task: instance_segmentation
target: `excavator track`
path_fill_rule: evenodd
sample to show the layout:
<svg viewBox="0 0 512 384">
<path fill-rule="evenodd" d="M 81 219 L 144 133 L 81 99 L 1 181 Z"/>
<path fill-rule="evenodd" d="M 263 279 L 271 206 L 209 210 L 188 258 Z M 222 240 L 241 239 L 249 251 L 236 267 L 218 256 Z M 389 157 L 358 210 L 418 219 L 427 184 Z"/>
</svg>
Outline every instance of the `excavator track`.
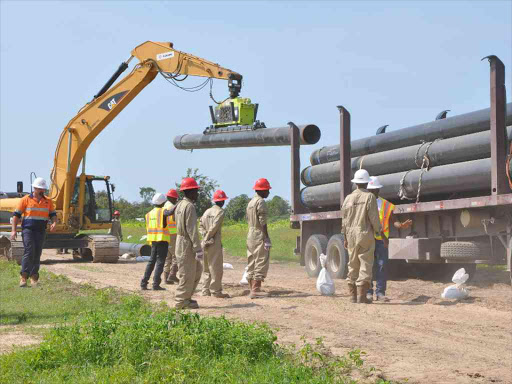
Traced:
<svg viewBox="0 0 512 384">
<path fill-rule="evenodd" d="M 118 239 L 114 236 L 108 235 L 89 235 L 88 238 L 89 244 L 88 248 L 90 249 L 92 253 L 93 263 L 117 263 L 119 256 L 119 243 Z"/>
</svg>

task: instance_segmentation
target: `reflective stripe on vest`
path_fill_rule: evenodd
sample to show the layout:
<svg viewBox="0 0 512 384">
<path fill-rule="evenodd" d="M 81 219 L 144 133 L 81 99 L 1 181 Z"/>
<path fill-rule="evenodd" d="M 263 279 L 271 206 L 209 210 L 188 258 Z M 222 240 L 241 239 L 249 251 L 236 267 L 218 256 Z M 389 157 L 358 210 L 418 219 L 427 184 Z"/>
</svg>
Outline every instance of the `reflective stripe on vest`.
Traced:
<svg viewBox="0 0 512 384">
<path fill-rule="evenodd" d="M 174 220 L 172 215 L 170 216 L 168 216 L 167 227 L 170 235 L 176 235 L 177 233 L 177 229 L 175 220 Z"/>
<path fill-rule="evenodd" d="M 170 237 L 168 229 L 163 227 L 164 219 L 164 208 L 155 208 L 146 215 L 147 241 L 148 242 L 154 242 L 165 241 L 170 242 Z"/>
<path fill-rule="evenodd" d="M 389 238 L 389 222 L 390 218 L 395 206 L 386 200 L 379 197 L 377 201 L 379 209 L 379 216 L 382 228 L 383 231 L 387 238 Z M 382 240 L 381 234 L 375 234 L 375 238 L 378 240 Z"/>
</svg>

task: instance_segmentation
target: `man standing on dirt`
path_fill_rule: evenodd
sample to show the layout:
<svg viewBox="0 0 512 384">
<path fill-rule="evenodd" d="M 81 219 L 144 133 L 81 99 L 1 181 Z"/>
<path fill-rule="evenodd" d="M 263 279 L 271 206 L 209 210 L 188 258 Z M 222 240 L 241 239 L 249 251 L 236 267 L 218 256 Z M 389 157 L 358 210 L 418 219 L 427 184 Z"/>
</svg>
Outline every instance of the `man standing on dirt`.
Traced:
<svg viewBox="0 0 512 384">
<path fill-rule="evenodd" d="M 201 278 L 202 268 L 203 251 L 201 247 L 197 225 L 197 214 L 194 204 L 198 197 L 199 186 L 193 178 L 188 177 L 183 179 L 179 189 L 185 194 L 185 198 L 178 203 L 175 208 L 175 219 L 177 227 L 176 254 L 178 265 L 178 272 L 179 284 L 175 293 L 175 308 L 180 309 L 188 308 L 193 309 L 199 308 L 197 301 L 192 300 L 192 296 Z"/>
<path fill-rule="evenodd" d="M 167 225 L 171 212 L 164 209 L 164 205 L 166 198 L 162 193 L 156 193 L 151 200 L 154 207 L 146 216 L 147 241 L 151 243 L 151 257 L 146 267 L 145 272 L 140 284 L 142 290 L 147 290 L 147 286 L 153 270 L 155 269 L 155 273 L 153 277 L 153 290 L 165 290 L 161 285 L 161 277 L 163 270 L 165 261 L 167 254 L 170 237 Z"/>
<path fill-rule="evenodd" d="M 221 237 L 221 230 L 224 218 L 224 211 L 222 208 L 228 198 L 223 190 L 218 190 L 214 193 L 213 200 L 215 204 L 204 213 L 200 220 L 200 232 L 203 238 L 202 244 L 204 252 L 203 268 L 205 277 L 203 283 L 202 296 L 213 296 L 219 298 L 230 298 L 228 294 L 222 292 L 223 262 L 223 253 Z"/>
<path fill-rule="evenodd" d="M 176 223 L 174 219 L 174 215 L 170 215 L 168 222 L 168 226 L 170 237 L 168 252 L 164 268 L 164 280 L 166 284 L 172 284 L 180 282 L 177 277 L 178 267 L 175 254 L 176 239 L 177 235 Z M 164 206 L 164 209 L 169 210 L 173 210 L 177 202 L 179 197 L 177 192 L 175 189 L 171 189 L 166 193 L 167 201 Z"/>
<path fill-rule="evenodd" d="M 12 222 L 12 231 L 10 239 L 14 241 L 17 237 L 17 225 L 23 214 L 22 229 L 22 237 L 24 248 L 21 265 L 20 280 L 19 287 L 27 287 L 27 278 L 30 277 L 31 287 L 37 286 L 39 278 L 40 259 L 46 234 L 47 221 L 51 221 L 50 231 L 54 231 L 56 226 L 57 218 L 55 210 L 52 201 L 45 196 L 44 192 L 48 189 L 46 181 L 39 177 L 34 180 L 32 186 L 35 190 L 29 195 L 24 196 L 20 201 L 13 215 Z"/>
<path fill-rule="evenodd" d="M 251 289 L 250 296 L 253 299 L 262 296 L 266 296 L 266 293 L 262 292 L 261 287 L 262 283 L 267 275 L 269 267 L 269 255 L 271 243 L 267 227 L 267 207 L 264 199 L 268 197 L 271 189 L 268 179 L 260 178 L 256 182 L 253 188 L 257 193 L 249 203 L 247 209 L 247 217 L 249 230 L 247 240 L 247 255 L 248 259 L 247 280 Z"/>
<path fill-rule="evenodd" d="M 370 287 L 367 293 L 367 300 L 373 301 L 373 281 L 376 281 L 376 289 L 375 293 L 377 301 L 387 301 L 386 295 L 387 279 L 387 264 L 389 257 L 388 247 L 389 241 L 389 224 L 391 221 L 396 229 L 408 229 L 412 224 L 412 220 L 408 220 L 402 223 L 392 214 L 395 206 L 386 200 L 379 196 L 380 189 L 384 186 L 380 184 L 378 177 L 370 177 L 370 181 L 367 188 L 376 198 L 379 211 L 379 217 L 382 228 L 382 234 L 375 233 L 375 247 L 373 271 L 373 276 Z"/>
<path fill-rule="evenodd" d="M 113 219 L 111 225 L 111 230 L 110 228 L 108 234 L 112 235 L 118 238 L 118 239 L 120 243 L 123 239 L 122 230 L 120 219 L 120 213 L 117 209 L 114 213 Z"/>
<path fill-rule="evenodd" d="M 359 169 L 355 174 L 352 182 L 356 184 L 356 190 L 346 197 L 341 209 L 342 219 L 342 227 L 341 232 L 344 236 L 344 245 L 349 254 L 348 273 L 347 278 L 349 291 L 351 298 L 351 302 L 363 303 L 370 304 L 366 297 L 372 278 L 372 269 L 374 260 L 375 240 L 374 233 L 382 233 L 379 217 L 377 202 L 375 196 L 366 189 L 370 180 L 368 172 L 363 169 Z"/>
</svg>

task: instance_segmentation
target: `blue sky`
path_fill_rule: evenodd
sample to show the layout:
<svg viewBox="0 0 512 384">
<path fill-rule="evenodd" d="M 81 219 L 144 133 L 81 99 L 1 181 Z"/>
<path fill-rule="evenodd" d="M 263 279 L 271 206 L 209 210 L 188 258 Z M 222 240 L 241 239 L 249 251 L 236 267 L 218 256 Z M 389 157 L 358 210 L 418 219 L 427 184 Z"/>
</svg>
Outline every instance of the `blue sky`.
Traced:
<svg viewBox="0 0 512 384">
<path fill-rule="evenodd" d="M 512 7 L 510 1 L 422 1 L 235 2 L 99 2 L 0 1 L 0 191 L 15 191 L 17 179 L 28 184 L 30 171 L 48 179 L 58 136 L 70 119 L 101 87 L 135 46 L 147 40 L 173 42 L 175 48 L 208 59 L 244 75 L 243 95 L 260 104 L 258 115 L 269 127 L 282 126 L 288 122 L 317 124 L 322 130 L 321 143 L 301 149 L 303 167 L 309 164 L 309 155 L 316 148 L 339 141 L 337 105 L 344 105 L 352 114 L 352 139 L 373 135 L 380 125 L 389 124 L 388 131 L 432 120 L 441 110 L 451 109 L 449 116 L 489 107 L 489 64 L 479 59 L 490 54 L 498 55 L 507 67 L 507 88 L 512 90 Z M 164 192 L 183 176 L 187 168 L 199 168 L 200 172 L 217 180 L 229 197 L 251 192 L 256 178 L 267 177 L 273 186 L 272 193 L 290 199 L 290 157 L 288 148 L 257 148 L 178 151 L 171 144 L 175 135 L 201 132 L 210 123 L 208 90 L 190 94 L 173 87 L 158 76 L 93 142 L 87 154 L 87 172 L 96 175 L 109 175 L 117 186 L 116 194 L 132 200 L 139 199 L 139 187 L 148 186 Z M 214 94 L 218 100 L 227 97 L 227 83 L 215 80 Z M 195 85 L 202 81 L 198 78 L 188 78 L 187 85 Z"/>
</svg>

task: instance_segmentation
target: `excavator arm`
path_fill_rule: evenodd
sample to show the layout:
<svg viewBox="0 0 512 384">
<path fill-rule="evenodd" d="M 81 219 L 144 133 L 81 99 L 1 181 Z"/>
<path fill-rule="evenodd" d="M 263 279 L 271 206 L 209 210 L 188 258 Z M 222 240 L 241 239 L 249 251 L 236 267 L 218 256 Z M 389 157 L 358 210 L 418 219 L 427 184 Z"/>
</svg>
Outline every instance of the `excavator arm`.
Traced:
<svg viewBox="0 0 512 384">
<path fill-rule="evenodd" d="M 52 183 L 50 196 L 54 201 L 56 209 L 62 212 L 62 222 L 66 227 L 70 218 L 70 203 L 78 169 L 90 144 L 111 121 L 160 73 L 169 79 L 173 79 L 180 75 L 195 76 L 229 80 L 229 89 L 232 97 L 237 97 L 241 87 L 241 75 L 217 64 L 181 51 L 175 50 L 172 43 L 147 41 L 133 49 L 130 58 L 124 62 L 95 97 L 80 110 L 70 121 L 61 133 L 56 150 L 51 178 Z M 129 74 L 112 87 L 112 85 L 121 74 L 127 68 L 129 63 L 134 57 L 138 59 L 138 63 Z"/>
</svg>

